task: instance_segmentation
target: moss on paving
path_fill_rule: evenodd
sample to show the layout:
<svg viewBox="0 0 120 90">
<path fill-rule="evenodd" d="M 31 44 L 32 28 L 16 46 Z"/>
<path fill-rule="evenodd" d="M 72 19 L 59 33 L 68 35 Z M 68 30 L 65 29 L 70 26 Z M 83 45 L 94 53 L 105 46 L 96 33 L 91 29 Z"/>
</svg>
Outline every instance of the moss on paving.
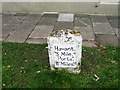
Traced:
<svg viewBox="0 0 120 90">
<path fill-rule="evenodd" d="M 75 74 L 69 73 L 65 71 L 51 71 L 49 65 L 48 56 L 47 45 L 37 45 L 22 43 L 24 44 L 12 43 L 3 43 L 2 52 L 2 62 L 3 68 L 2 66 L 3 72 L 3 77 L 2 75 L 3 83 L 3 88 L 117 88 L 118 86 L 118 61 L 120 57 L 119 58 L 118 51 L 118 47 L 109 46 L 105 47 L 97 47 L 95 48 L 83 47 L 82 54 L 82 70 L 80 74 Z M 96 75 L 100 78 L 99 79 L 98 81 L 94 80 L 96 79 L 95 75 Z"/>
</svg>

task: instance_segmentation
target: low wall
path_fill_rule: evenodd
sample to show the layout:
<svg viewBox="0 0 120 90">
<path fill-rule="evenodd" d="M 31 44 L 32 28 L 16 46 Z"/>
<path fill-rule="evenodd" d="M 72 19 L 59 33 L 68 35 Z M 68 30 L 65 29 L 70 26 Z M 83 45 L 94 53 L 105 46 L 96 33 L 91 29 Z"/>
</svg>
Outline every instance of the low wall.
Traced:
<svg viewBox="0 0 120 90">
<path fill-rule="evenodd" d="M 114 15 L 118 15 L 118 3 L 103 3 L 96 0 L 96 3 L 95 0 L 92 1 L 94 2 L 76 2 L 78 1 L 74 2 L 76 1 L 73 2 L 68 0 L 70 2 L 65 1 L 67 2 L 57 2 L 57 0 L 53 0 L 54 1 L 53 3 L 52 0 L 51 0 L 51 2 L 47 2 L 48 1 L 44 2 L 2 2 L 2 12 L 32 12 L 36 13 L 47 12 L 65 12 L 72 13 L 70 12 L 75 13 L 82 13 L 97 14 L 101 14 Z M 44 1 L 46 0 L 42 0 Z"/>
</svg>

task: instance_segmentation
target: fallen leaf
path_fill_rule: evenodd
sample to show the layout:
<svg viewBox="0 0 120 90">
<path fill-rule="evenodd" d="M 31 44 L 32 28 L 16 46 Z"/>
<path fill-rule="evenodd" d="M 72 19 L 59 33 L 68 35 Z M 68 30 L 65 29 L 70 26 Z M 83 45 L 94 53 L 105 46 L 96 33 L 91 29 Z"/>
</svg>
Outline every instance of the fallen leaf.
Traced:
<svg viewBox="0 0 120 90">
<path fill-rule="evenodd" d="M 47 49 L 49 47 L 44 47 Z"/>
<path fill-rule="evenodd" d="M 103 47 L 104 50 L 106 47 Z"/>
<path fill-rule="evenodd" d="M 36 62 L 38 60 L 33 60 Z"/>
<path fill-rule="evenodd" d="M 4 88 L 6 84 L 3 84 Z"/>
<path fill-rule="evenodd" d="M 98 68 L 101 66 L 97 65 Z"/>
<path fill-rule="evenodd" d="M 24 61 L 27 62 L 27 60 Z"/>
<path fill-rule="evenodd" d="M 24 69 L 24 67 L 19 67 L 22 69 Z"/>
<path fill-rule="evenodd" d="M 115 64 L 117 62 L 115 61 L 111 61 L 111 63 Z"/>
<path fill-rule="evenodd" d="M 8 65 L 7 67 L 10 68 L 12 66 Z"/>
<path fill-rule="evenodd" d="M 37 71 L 37 73 L 40 73 L 40 71 Z"/>
<path fill-rule="evenodd" d="M 82 50 L 85 52 L 86 52 L 86 50 Z"/>
<path fill-rule="evenodd" d="M 93 80 L 98 81 L 99 79 L 99 78 L 95 73 L 94 75 L 95 79 L 94 77 Z"/>
</svg>

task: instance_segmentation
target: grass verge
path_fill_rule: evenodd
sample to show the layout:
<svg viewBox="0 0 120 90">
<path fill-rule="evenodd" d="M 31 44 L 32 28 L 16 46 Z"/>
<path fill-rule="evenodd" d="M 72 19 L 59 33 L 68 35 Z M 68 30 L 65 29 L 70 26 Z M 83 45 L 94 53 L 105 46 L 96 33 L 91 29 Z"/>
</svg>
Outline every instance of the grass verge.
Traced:
<svg viewBox="0 0 120 90">
<path fill-rule="evenodd" d="M 118 51 L 118 47 L 109 46 L 105 47 L 97 47 L 95 48 L 83 47 L 82 54 L 82 70 L 80 74 L 75 74 L 69 73 L 65 71 L 51 71 L 49 67 L 48 54 L 48 52 L 46 46 L 48 45 L 37 45 L 22 43 L 24 44 L 12 43 L 3 43 L 2 52 L 2 72 L 3 72 L 2 76 L 3 84 L 3 88 L 118 88 L 118 62 L 119 58 Z M 96 76 L 100 77 L 99 78 L 99 80 L 96 80 Z"/>
</svg>

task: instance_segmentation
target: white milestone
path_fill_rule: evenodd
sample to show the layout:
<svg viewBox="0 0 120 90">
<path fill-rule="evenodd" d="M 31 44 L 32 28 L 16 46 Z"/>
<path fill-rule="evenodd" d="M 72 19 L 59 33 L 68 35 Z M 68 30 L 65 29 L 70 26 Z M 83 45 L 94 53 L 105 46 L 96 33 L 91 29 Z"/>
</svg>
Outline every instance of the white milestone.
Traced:
<svg viewBox="0 0 120 90">
<path fill-rule="evenodd" d="M 57 31 L 53 31 L 47 38 L 48 47 L 49 59 L 51 70 L 55 70 L 56 69 L 60 70 L 64 69 L 70 72 L 75 73 L 80 73 L 81 69 L 81 64 L 82 48 L 82 37 L 80 33 L 80 32 L 73 30 L 59 30 Z"/>
</svg>

